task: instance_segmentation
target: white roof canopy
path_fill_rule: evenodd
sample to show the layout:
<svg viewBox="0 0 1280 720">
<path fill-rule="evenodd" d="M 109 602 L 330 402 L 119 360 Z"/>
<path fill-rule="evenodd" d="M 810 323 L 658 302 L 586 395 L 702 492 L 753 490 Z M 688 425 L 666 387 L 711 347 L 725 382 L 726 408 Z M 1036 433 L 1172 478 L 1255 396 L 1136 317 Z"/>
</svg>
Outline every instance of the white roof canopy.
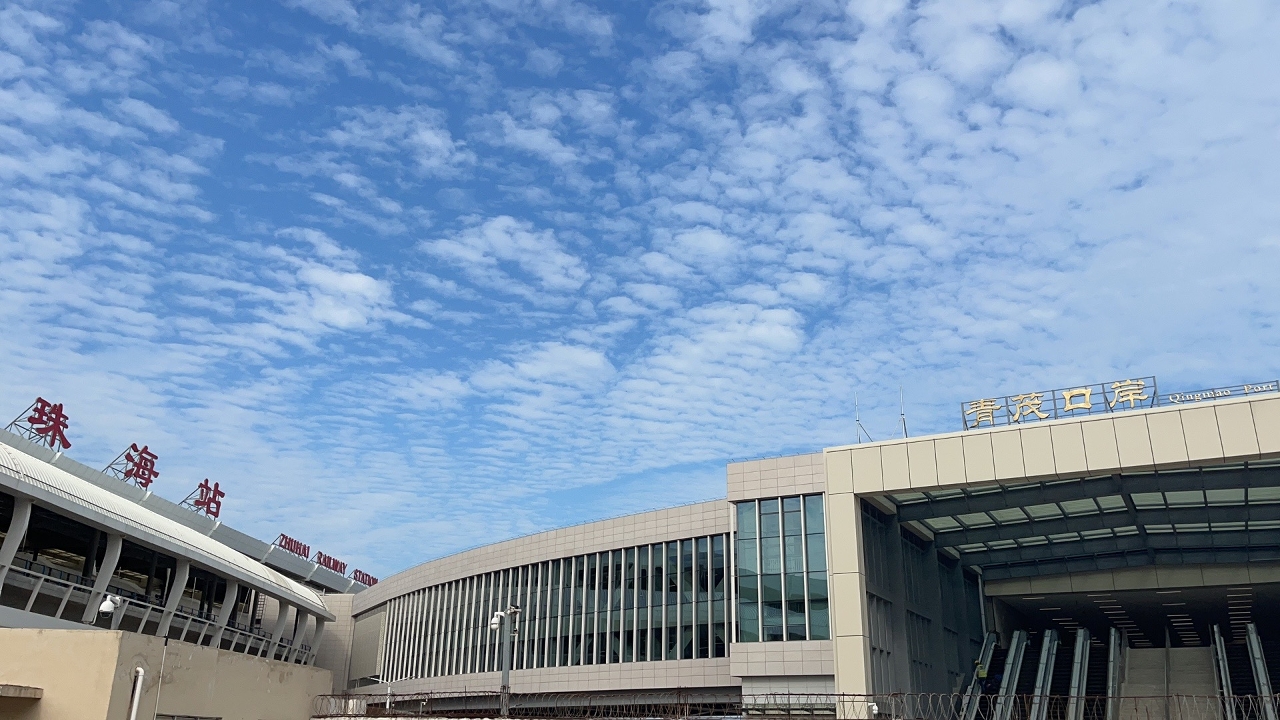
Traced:
<svg viewBox="0 0 1280 720">
<path fill-rule="evenodd" d="M 263 593 L 327 620 L 333 620 L 334 616 L 326 610 L 320 595 L 307 587 L 199 532 L 50 464 L 4 444 L 0 444 L 0 488 L 34 500 L 41 505 L 91 526 L 121 535 L 133 542 L 191 562 L 224 578 L 234 579 Z"/>
</svg>

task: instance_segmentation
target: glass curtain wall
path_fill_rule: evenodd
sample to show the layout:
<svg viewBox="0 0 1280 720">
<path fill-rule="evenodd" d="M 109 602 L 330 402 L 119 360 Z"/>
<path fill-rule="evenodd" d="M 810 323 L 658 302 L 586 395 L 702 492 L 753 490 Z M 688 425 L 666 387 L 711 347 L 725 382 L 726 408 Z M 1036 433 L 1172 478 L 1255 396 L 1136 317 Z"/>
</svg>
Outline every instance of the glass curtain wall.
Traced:
<svg viewBox="0 0 1280 720">
<path fill-rule="evenodd" d="M 823 495 L 816 494 L 744 501 L 735 504 L 736 522 L 735 580 L 737 584 L 737 642 L 749 642 L 799 640 L 826 640 L 831 638 L 828 598 Z"/>
<path fill-rule="evenodd" d="M 384 676 L 388 681 L 501 670 L 501 646 L 487 625 L 494 612 L 515 605 L 523 609 L 515 623 L 512 665 L 514 669 L 720 657 L 727 657 L 727 535 L 712 535 L 561 558 L 477 575 L 422 589 L 390 600 L 383 653 Z"/>
</svg>

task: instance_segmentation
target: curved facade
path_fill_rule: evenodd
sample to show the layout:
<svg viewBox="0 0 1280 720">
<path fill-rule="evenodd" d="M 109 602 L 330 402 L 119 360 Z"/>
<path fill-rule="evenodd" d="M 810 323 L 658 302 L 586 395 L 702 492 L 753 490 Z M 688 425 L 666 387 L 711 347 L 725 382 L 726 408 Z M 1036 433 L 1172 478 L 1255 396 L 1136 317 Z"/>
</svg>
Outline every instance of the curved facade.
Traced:
<svg viewBox="0 0 1280 720">
<path fill-rule="evenodd" d="M 1193 668 L 1227 668 L 1244 643 L 1280 639 L 1280 621 L 1250 608 L 1280 601 L 1280 394 L 1247 395 L 1262 386 L 1246 386 L 1246 396 L 1186 405 L 1184 395 L 1145 409 L 1054 417 L 993 427 L 969 427 L 962 432 L 829 448 L 823 452 L 727 465 L 727 499 L 581 525 L 486 546 L 412 568 L 354 596 L 352 650 L 346 687 L 381 693 L 482 693 L 497 690 L 500 652 L 487 622 L 495 610 L 518 605 L 511 685 L 514 693 L 626 693 L 744 703 L 772 692 L 889 698 L 915 694 L 1042 692 L 1083 697 L 1086 692 L 1136 697 L 1161 693 L 1137 681 L 1157 652 L 1183 652 L 1186 688 L 1209 687 Z M 975 682 L 975 662 L 1008 677 L 1003 686 Z M 1254 663 L 1255 691 L 1264 686 L 1265 664 Z M 1053 673 L 1056 660 L 1078 671 Z"/>
<path fill-rule="evenodd" d="M 387 680 L 401 692 L 456 690 L 477 686 L 477 677 L 499 671 L 499 648 L 488 622 L 494 611 L 514 605 L 523 609 L 516 620 L 512 668 L 528 689 L 547 692 L 647 686 L 640 678 L 660 667 L 674 676 L 697 674 L 706 687 L 728 687 L 729 597 L 729 518 L 722 503 L 712 501 L 541 533 L 472 550 L 416 567 L 355 596 L 353 610 L 356 617 L 349 681 L 352 688 Z"/>
</svg>

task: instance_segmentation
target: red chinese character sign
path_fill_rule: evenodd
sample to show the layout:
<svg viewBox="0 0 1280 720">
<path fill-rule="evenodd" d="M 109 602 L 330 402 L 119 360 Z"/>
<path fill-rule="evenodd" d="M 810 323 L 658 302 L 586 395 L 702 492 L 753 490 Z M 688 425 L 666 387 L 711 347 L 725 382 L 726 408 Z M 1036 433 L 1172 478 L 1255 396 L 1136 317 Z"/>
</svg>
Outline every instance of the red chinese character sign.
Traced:
<svg viewBox="0 0 1280 720">
<path fill-rule="evenodd" d="M 210 485 L 207 477 L 197 487 L 180 505 L 198 513 L 202 513 L 215 519 L 219 517 L 223 498 L 226 492 L 221 491 L 217 482 Z"/>
<path fill-rule="evenodd" d="M 34 403 L 17 418 L 12 421 L 6 428 L 30 441 L 47 446 L 58 452 L 72 447 L 65 434 L 69 426 L 69 419 L 65 412 L 61 403 L 52 403 L 42 397 L 38 397 Z"/>
<path fill-rule="evenodd" d="M 137 443 L 133 443 L 128 449 L 123 452 L 103 471 L 126 482 L 131 482 L 144 489 L 148 488 L 151 483 L 160 475 L 155 466 L 158 459 L 157 455 L 149 450 L 148 446 L 139 447 Z"/>
</svg>

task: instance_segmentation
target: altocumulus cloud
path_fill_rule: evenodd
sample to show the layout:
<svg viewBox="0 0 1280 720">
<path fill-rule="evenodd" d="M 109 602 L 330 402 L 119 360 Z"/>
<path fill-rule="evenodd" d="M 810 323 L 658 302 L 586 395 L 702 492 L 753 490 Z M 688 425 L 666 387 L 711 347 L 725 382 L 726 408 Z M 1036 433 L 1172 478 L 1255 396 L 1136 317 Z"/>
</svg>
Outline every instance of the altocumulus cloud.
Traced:
<svg viewBox="0 0 1280 720">
<path fill-rule="evenodd" d="M 814 449 L 851 440 L 853 394 L 874 437 L 894 433 L 900 386 L 914 432 L 955 429 L 956 403 L 986 394 L 1153 373 L 1169 388 L 1251 381 L 1277 375 L 1275 266 L 1280 252 L 1280 89 L 1267 74 L 1279 61 L 1280 10 L 1272 3 L 1011 0 L 827 1 L 668 0 L 648 7 L 571 1 L 498 3 L 299 0 L 248 7 L 223 3 L 114 5 L 60 2 L 9 2 L 0 14 L 0 319 L 5 325 L 3 396 L 15 414 L 38 393 L 67 403 L 78 459 L 103 465 L 131 441 L 147 442 L 161 457 L 159 492 L 177 500 L 206 475 L 227 487 L 227 521 L 265 538 L 287 531 L 378 575 L 471 544 L 600 515 L 717 495 L 727 458 Z"/>
</svg>

